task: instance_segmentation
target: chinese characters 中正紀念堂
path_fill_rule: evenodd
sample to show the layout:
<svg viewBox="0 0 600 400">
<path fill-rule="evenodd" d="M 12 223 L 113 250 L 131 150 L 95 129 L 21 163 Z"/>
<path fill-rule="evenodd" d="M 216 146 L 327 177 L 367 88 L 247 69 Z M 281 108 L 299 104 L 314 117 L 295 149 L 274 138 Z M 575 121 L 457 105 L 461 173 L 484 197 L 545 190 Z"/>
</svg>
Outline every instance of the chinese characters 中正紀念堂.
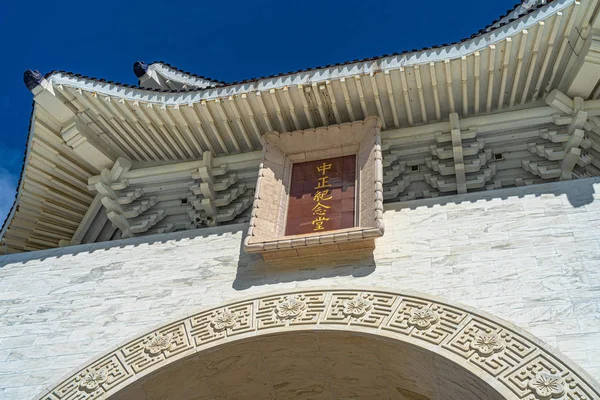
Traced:
<svg viewBox="0 0 600 400">
<path fill-rule="evenodd" d="M 331 206 L 327 205 L 327 201 L 332 199 L 328 188 L 332 186 L 329 182 L 329 176 L 326 175 L 327 171 L 332 168 L 332 164 L 324 163 L 317 167 L 317 172 L 321 174 L 321 176 L 317 178 L 317 186 L 313 187 L 317 191 L 313 197 L 316 204 L 312 209 L 315 218 L 312 222 L 313 226 L 313 231 L 318 231 L 326 229 L 323 225 L 328 220 L 327 213 Z"/>
</svg>

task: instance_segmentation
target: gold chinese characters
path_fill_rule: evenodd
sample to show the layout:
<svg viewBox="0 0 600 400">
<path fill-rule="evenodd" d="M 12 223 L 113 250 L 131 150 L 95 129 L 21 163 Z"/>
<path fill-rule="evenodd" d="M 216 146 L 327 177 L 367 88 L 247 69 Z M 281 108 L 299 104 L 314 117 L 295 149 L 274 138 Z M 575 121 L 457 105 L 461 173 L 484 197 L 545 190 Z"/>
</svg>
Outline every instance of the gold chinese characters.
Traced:
<svg viewBox="0 0 600 400">
<path fill-rule="evenodd" d="M 324 189 L 333 186 L 328 182 L 330 177 L 326 175 L 327 171 L 332 168 L 332 164 L 324 163 L 317 167 L 317 173 L 321 173 L 321 176 L 317 178 L 318 182 L 316 187 L 313 188 L 317 191 L 313 198 L 316 203 L 312 210 L 315 217 L 312 222 L 313 226 L 313 231 L 318 231 L 326 229 L 323 225 L 325 222 L 331 220 L 327 217 L 327 213 L 331 206 L 327 205 L 327 201 L 332 199 L 332 197 L 329 193 L 329 189 Z"/>
</svg>

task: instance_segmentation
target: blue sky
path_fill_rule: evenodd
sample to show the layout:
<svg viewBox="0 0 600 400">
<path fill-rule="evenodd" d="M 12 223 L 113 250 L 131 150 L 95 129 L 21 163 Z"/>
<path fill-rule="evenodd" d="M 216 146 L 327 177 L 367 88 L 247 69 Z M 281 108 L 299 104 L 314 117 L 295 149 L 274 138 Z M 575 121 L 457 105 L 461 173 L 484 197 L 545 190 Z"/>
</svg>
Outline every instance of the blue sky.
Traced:
<svg viewBox="0 0 600 400">
<path fill-rule="evenodd" d="M 451 0 L 410 1 L 406 0 L 340 1 L 315 0 L 305 1 L 194 1 L 184 2 L 106 0 L 101 2 L 89 1 L 6 1 L 0 8 L 0 75 L 3 79 L 0 99 L 0 225 L 12 205 L 23 158 L 33 95 L 23 85 L 22 74 L 27 69 L 37 69 L 44 74 L 52 70 L 63 70 L 130 84 L 137 83 L 131 67 L 134 61 L 165 61 L 181 69 L 223 81 L 233 81 L 457 41 L 476 32 L 512 8 L 516 0 Z"/>
</svg>

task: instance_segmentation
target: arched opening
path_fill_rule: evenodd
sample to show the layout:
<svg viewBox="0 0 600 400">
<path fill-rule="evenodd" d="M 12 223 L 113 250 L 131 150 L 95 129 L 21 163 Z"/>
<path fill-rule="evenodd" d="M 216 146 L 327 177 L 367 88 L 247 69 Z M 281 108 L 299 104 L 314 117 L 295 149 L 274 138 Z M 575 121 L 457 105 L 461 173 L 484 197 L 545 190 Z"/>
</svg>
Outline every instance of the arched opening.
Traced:
<svg viewBox="0 0 600 400">
<path fill-rule="evenodd" d="M 358 399 L 428 400 L 439 399 L 458 400 L 503 399 L 502 395 L 475 374 L 434 352 L 397 340 L 349 331 L 294 331 L 243 340 L 222 345 L 173 363 L 137 382 L 110 399 L 117 400 L 142 400 L 277 399 L 321 399 L 325 400 Z"/>
</svg>

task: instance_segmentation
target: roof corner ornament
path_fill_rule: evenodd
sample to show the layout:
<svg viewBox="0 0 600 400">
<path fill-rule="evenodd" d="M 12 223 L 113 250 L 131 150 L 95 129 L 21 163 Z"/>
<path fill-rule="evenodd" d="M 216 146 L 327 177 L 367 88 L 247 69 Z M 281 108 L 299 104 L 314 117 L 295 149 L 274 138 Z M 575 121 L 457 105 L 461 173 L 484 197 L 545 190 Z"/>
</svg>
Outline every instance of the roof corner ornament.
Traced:
<svg viewBox="0 0 600 400">
<path fill-rule="evenodd" d="M 25 71 L 23 76 L 24 82 L 26 86 L 30 91 L 34 89 L 36 87 L 41 84 L 42 80 L 44 79 L 42 74 L 37 70 L 32 70 L 30 69 Z"/>
<path fill-rule="evenodd" d="M 136 77 L 140 78 L 145 75 L 148 69 L 148 64 L 144 62 L 140 61 L 136 61 L 133 66 L 133 70 L 136 76 Z"/>
</svg>

